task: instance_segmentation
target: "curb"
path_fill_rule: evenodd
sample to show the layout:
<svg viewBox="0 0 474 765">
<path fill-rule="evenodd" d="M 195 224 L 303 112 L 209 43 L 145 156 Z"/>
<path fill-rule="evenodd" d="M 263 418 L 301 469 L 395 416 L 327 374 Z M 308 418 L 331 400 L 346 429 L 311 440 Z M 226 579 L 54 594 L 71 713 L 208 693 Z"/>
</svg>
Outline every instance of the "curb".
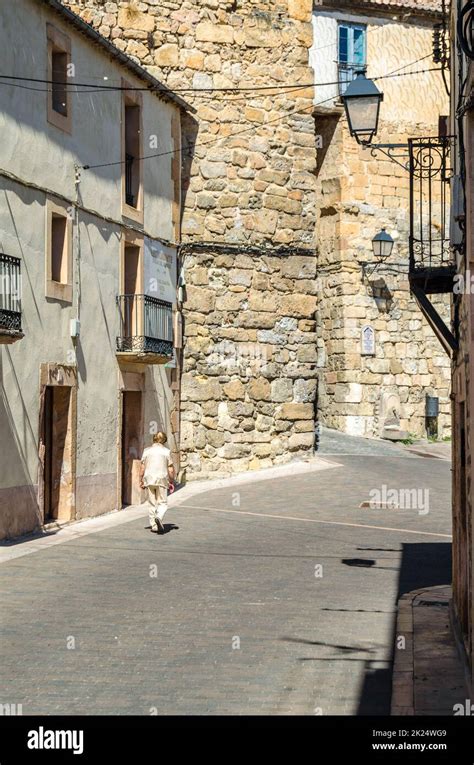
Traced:
<svg viewBox="0 0 474 765">
<path fill-rule="evenodd" d="M 180 489 L 169 497 L 168 504 L 170 509 L 181 504 L 193 496 L 210 491 L 256 482 L 281 478 L 290 476 L 306 474 L 343 466 L 341 463 L 329 458 L 316 455 L 307 460 L 291 462 L 254 471 L 247 471 L 233 475 L 214 479 L 194 480 L 187 483 Z"/>
<path fill-rule="evenodd" d="M 398 716 L 416 715 L 415 700 L 415 640 L 413 611 L 417 600 L 427 601 L 426 605 L 438 603 L 449 606 L 451 599 L 451 587 L 447 585 L 420 588 L 403 595 L 398 602 L 395 636 L 392 684 L 391 716 Z M 405 637 L 405 650 L 397 650 L 397 640 L 401 637 Z"/>
<path fill-rule="evenodd" d="M 440 454 L 435 453 L 421 450 L 416 448 L 407 447 L 407 451 L 418 456 L 426 458 L 435 459 L 439 459 L 439 460 L 451 462 L 451 457 Z"/>
</svg>

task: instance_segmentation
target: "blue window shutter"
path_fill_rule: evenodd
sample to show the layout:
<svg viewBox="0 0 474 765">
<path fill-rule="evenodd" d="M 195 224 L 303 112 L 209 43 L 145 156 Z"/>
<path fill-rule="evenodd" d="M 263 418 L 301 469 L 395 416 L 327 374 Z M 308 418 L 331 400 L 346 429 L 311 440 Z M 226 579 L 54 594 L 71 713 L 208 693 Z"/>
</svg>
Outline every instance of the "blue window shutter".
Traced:
<svg viewBox="0 0 474 765">
<path fill-rule="evenodd" d="M 339 25 L 339 62 L 349 62 L 349 28 L 344 25 Z"/>
<path fill-rule="evenodd" d="M 360 28 L 353 28 L 353 62 L 360 65 L 364 65 L 366 63 L 365 58 L 365 37 L 364 30 Z"/>
<path fill-rule="evenodd" d="M 341 94 L 343 94 L 349 83 L 353 80 L 358 69 L 366 65 L 366 26 L 359 24 L 344 23 L 339 23 L 338 50 L 339 74 L 339 89 Z"/>
</svg>

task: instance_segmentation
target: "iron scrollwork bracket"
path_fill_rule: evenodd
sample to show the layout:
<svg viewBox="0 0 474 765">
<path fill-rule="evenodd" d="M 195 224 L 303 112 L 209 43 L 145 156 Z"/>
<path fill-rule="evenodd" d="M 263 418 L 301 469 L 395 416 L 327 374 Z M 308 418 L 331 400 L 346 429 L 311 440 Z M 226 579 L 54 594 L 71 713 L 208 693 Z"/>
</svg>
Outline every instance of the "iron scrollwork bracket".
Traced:
<svg viewBox="0 0 474 765">
<path fill-rule="evenodd" d="M 369 279 L 376 271 L 381 265 L 381 261 L 376 261 L 376 264 L 359 261 L 359 264 L 361 267 L 363 281 L 365 278 Z"/>
<path fill-rule="evenodd" d="M 410 162 L 409 143 L 394 143 L 392 144 L 388 143 L 386 144 L 366 144 L 363 148 L 370 148 L 371 156 L 377 159 L 377 152 L 384 154 L 389 159 L 397 164 L 409 173 L 410 169 Z"/>
</svg>

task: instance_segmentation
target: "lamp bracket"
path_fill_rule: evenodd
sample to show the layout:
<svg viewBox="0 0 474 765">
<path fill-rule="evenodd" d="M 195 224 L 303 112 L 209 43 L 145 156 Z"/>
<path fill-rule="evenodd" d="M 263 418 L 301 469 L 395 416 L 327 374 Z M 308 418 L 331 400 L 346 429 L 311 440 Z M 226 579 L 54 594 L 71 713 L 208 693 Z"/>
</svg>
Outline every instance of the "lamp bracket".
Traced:
<svg viewBox="0 0 474 765">
<path fill-rule="evenodd" d="M 359 265 L 361 266 L 362 274 L 362 279 L 366 278 L 369 279 L 382 264 L 382 260 L 378 260 L 374 263 L 369 263 L 365 261 L 359 261 Z"/>
<path fill-rule="evenodd" d="M 376 158 L 377 151 L 383 154 L 389 159 L 394 162 L 407 171 L 410 171 L 409 143 L 396 143 L 374 144 L 366 142 L 362 144 L 364 148 L 369 148 L 372 156 Z"/>
</svg>

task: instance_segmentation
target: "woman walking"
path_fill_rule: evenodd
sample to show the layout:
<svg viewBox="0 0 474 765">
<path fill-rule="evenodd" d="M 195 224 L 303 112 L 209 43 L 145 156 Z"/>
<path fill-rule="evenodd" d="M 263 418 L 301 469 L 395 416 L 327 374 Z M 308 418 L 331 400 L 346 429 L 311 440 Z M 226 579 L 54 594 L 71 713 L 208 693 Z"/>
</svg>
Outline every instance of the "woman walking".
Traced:
<svg viewBox="0 0 474 765">
<path fill-rule="evenodd" d="M 152 532 L 164 533 L 163 518 L 167 510 L 167 498 L 169 482 L 174 480 L 175 473 L 170 450 L 166 447 L 167 437 L 164 432 L 159 432 L 154 435 L 152 445 L 144 450 L 141 462 L 140 479 L 140 486 L 147 489 L 149 509 L 149 518 Z"/>
</svg>

